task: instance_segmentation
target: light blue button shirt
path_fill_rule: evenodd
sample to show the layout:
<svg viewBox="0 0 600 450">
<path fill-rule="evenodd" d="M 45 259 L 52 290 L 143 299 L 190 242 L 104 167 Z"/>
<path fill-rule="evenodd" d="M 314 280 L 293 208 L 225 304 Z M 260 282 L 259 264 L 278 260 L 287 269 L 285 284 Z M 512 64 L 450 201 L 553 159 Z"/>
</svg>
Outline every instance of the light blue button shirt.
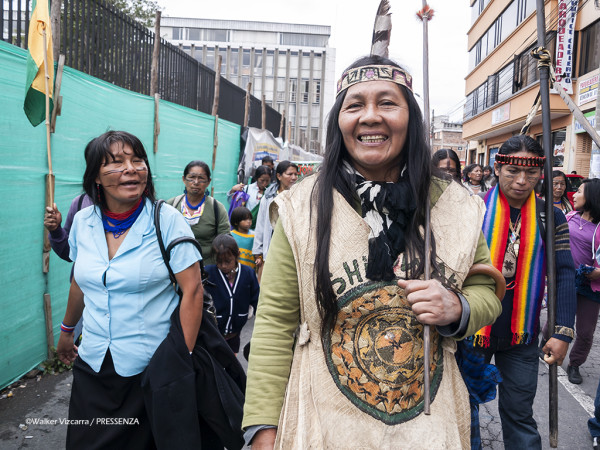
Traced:
<svg viewBox="0 0 600 450">
<path fill-rule="evenodd" d="M 78 354 L 95 372 L 99 372 L 108 347 L 110 349 L 116 372 L 125 377 L 136 375 L 144 370 L 158 346 L 165 339 L 170 327 L 170 316 L 180 301 L 170 282 L 167 269 L 159 249 L 153 218 L 154 205 L 146 198 L 144 209 L 125 237 L 115 256 L 109 261 L 107 244 L 99 209 L 93 205 L 76 213 L 69 237 L 70 257 L 74 263 L 74 278 L 84 294 L 85 308 L 83 314 L 83 338 Z M 181 236 L 193 236 L 191 229 L 181 214 L 169 205 L 163 204 L 160 215 L 161 231 L 165 245 Z M 175 247 L 171 252 L 170 264 L 174 273 L 179 273 L 201 259 L 199 252 L 192 244 L 185 243 Z"/>
</svg>

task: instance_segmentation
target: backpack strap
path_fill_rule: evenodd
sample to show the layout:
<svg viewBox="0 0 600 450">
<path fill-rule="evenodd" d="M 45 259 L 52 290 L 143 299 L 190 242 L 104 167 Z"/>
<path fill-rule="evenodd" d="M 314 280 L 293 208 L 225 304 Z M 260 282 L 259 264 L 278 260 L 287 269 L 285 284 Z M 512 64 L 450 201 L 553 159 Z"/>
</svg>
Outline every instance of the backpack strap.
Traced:
<svg viewBox="0 0 600 450">
<path fill-rule="evenodd" d="M 200 245 L 197 240 L 191 237 L 187 236 L 180 237 L 175 239 L 165 248 L 160 226 L 160 209 L 165 200 L 158 200 L 155 205 L 154 216 L 154 220 L 158 243 L 163 259 L 168 271 L 170 280 L 176 287 L 177 292 L 181 297 L 182 293 L 177 283 L 175 276 L 169 263 L 171 250 L 176 246 L 184 242 L 190 243 L 196 247 L 202 257 L 202 250 Z M 212 283 L 208 281 L 208 276 L 204 268 L 203 260 L 199 261 L 203 286 L 212 285 Z"/>
<path fill-rule="evenodd" d="M 78 200 L 77 211 L 80 211 L 82 209 L 82 205 L 84 198 L 86 194 L 81 194 Z"/>
<path fill-rule="evenodd" d="M 219 213 L 217 201 L 213 198 L 215 197 L 211 197 L 213 205 L 214 214 L 215 222 L 215 236 L 219 235 L 218 234 L 219 218 Z"/>
</svg>

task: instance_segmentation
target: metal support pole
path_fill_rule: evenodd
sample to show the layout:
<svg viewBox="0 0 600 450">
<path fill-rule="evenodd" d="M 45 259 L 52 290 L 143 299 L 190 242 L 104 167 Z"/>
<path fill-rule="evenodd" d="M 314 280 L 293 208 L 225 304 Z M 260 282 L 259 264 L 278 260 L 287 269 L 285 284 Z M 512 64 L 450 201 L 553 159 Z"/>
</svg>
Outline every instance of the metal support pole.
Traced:
<svg viewBox="0 0 600 450">
<path fill-rule="evenodd" d="M 539 83 L 542 108 L 543 144 L 546 158 L 544 169 L 544 174 L 546 190 L 545 194 L 546 202 L 546 262 L 547 286 L 548 329 L 551 336 L 554 332 L 556 321 L 556 274 L 554 232 L 555 228 L 553 206 L 552 202 L 547 199 L 553 199 L 552 184 L 552 169 L 551 126 L 549 80 L 549 65 L 539 65 L 540 79 Z M 558 443 L 558 395 L 557 364 L 549 364 L 549 443 L 552 448 L 556 448 Z M 538 47 L 545 47 L 546 41 L 544 0 L 537 0 L 537 31 Z"/>
</svg>

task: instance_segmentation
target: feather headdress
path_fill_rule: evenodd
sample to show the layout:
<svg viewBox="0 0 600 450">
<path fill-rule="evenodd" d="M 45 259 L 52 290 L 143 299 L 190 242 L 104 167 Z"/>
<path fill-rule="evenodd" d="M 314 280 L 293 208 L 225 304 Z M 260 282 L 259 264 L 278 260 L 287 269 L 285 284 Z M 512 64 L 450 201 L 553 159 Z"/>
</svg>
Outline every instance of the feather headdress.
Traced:
<svg viewBox="0 0 600 450">
<path fill-rule="evenodd" d="M 388 0 L 381 0 L 377 13 L 374 25 L 371 50 L 370 55 L 375 57 L 375 55 L 387 58 L 388 56 L 388 49 L 390 41 L 392 24 L 391 21 L 390 5 Z"/>
</svg>

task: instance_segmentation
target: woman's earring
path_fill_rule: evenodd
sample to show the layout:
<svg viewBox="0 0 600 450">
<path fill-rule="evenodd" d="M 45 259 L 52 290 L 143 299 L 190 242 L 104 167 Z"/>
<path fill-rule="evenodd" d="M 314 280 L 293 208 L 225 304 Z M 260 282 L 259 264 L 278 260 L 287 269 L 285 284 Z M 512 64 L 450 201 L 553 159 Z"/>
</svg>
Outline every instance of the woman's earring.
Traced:
<svg viewBox="0 0 600 450">
<path fill-rule="evenodd" d="M 187 188 L 184 188 L 183 193 L 186 194 L 187 194 Z"/>
<path fill-rule="evenodd" d="M 101 186 L 98 182 L 96 186 L 97 188 L 97 192 L 98 202 L 101 202 L 101 193 L 100 195 L 101 190 Z"/>
</svg>

